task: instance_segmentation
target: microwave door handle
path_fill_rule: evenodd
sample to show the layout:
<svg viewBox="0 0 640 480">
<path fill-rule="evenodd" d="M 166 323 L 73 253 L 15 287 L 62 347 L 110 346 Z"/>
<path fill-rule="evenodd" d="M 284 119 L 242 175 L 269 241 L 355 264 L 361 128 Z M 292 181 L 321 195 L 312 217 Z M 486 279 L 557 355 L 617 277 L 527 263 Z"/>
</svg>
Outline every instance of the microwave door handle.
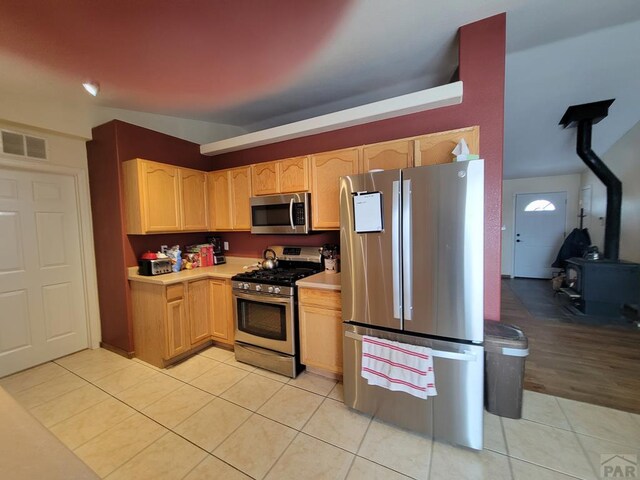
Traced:
<svg viewBox="0 0 640 480">
<path fill-rule="evenodd" d="M 293 215 L 293 211 L 294 199 L 292 198 L 290 199 L 289 212 L 289 216 L 291 229 L 295 229 Z"/>
</svg>

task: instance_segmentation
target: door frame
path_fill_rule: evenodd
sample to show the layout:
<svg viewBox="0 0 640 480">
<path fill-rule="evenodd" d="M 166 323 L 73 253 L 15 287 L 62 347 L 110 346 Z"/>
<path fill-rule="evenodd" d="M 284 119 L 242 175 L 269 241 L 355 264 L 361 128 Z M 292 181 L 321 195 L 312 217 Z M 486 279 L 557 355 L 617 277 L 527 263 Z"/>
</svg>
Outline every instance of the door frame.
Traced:
<svg viewBox="0 0 640 480">
<path fill-rule="evenodd" d="M 541 192 L 535 191 L 531 191 L 515 192 L 512 199 L 513 205 L 512 228 L 511 242 L 512 246 L 512 268 L 510 276 L 511 280 L 515 278 L 516 264 L 516 250 L 515 246 L 517 225 L 516 226 L 517 216 L 517 199 L 518 195 L 529 195 L 527 194 L 540 195 L 560 193 L 565 193 L 565 207 L 564 230 L 564 235 L 566 239 L 568 222 L 567 220 L 568 210 L 567 205 L 569 194 L 568 190 L 560 190 L 556 191 L 545 191 Z"/>
<path fill-rule="evenodd" d="M 55 174 L 70 177 L 74 180 L 76 191 L 76 206 L 78 214 L 81 270 L 83 278 L 83 291 L 85 302 L 85 313 L 87 324 L 87 342 L 90 349 L 100 348 L 101 334 L 96 270 L 91 211 L 91 202 L 89 189 L 88 172 L 82 169 L 44 163 L 39 161 L 21 160 L 15 160 L 0 154 L 0 168 L 31 173 Z"/>
</svg>

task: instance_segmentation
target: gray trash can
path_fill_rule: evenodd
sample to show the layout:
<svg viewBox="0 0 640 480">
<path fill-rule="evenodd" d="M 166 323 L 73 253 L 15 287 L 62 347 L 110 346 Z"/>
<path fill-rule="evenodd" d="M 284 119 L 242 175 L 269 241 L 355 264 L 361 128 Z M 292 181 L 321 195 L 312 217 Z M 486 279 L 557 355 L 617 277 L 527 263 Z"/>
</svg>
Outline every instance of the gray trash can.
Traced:
<svg viewBox="0 0 640 480">
<path fill-rule="evenodd" d="M 522 416 L 522 403 L 525 360 L 529 352 L 527 338 L 521 330 L 515 326 L 493 321 L 485 321 L 485 407 L 489 412 L 499 416 L 517 419 Z"/>
</svg>

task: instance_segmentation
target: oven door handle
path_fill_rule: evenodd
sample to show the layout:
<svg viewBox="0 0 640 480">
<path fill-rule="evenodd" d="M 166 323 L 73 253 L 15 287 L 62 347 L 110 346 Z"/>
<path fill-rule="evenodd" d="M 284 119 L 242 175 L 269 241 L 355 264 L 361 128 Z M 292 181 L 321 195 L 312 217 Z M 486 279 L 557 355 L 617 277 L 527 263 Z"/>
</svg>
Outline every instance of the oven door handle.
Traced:
<svg viewBox="0 0 640 480">
<path fill-rule="evenodd" d="M 293 297 L 276 297 L 268 295 L 264 295 L 260 294 L 257 295 L 241 293 L 234 292 L 233 295 L 236 298 L 248 300 L 253 301 L 259 301 L 263 303 L 279 304 L 284 305 L 291 304 Z"/>
</svg>

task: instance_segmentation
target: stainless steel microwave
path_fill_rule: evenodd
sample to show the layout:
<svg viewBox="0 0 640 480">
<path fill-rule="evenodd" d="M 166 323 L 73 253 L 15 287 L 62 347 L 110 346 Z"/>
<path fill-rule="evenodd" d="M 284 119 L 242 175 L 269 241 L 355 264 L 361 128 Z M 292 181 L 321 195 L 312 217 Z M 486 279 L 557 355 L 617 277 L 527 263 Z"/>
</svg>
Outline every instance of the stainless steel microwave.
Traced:
<svg viewBox="0 0 640 480">
<path fill-rule="evenodd" d="M 310 193 L 295 193 L 291 194 L 275 195 L 252 197 L 250 202 L 251 208 L 251 232 L 257 234 L 305 234 L 310 232 L 311 228 L 310 205 Z"/>
</svg>

